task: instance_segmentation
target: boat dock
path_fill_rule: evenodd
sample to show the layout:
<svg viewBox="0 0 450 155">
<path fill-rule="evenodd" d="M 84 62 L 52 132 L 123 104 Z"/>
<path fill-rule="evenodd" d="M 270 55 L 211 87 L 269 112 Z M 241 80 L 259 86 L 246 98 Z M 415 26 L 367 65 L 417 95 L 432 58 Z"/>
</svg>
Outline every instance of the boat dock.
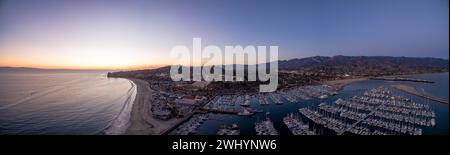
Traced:
<svg viewBox="0 0 450 155">
<path fill-rule="evenodd" d="M 208 109 L 202 108 L 200 109 L 208 112 L 216 113 L 231 114 L 237 115 L 239 112 L 233 110 L 219 109 Z"/>
<path fill-rule="evenodd" d="M 287 126 L 294 136 L 295 135 L 316 135 L 315 131 L 309 129 L 309 125 L 305 123 L 297 116 L 296 117 L 293 113 L 289 114 L 285 117 L 283 119 L 284 124 Z"/>
<path fill-rule="evenodd" d="M 279 132 L 275 129 L 272 121 L 269 121 L 271 120 L 267 118 L 266 120 L 259 122 L 255 123 L 255 129 L 257 133 L 257 135 L 279 135 Z"/>
<path fill-rule="evenodd" d="M 333 131 L 338 135 L 346 134 L 369 135 L 421 135 L 423 130 L 419 127 L 434 127 L 436 122 L 434 121 L 436 116 L 433 110 L 431 110 L 429 105 L 415 102 L 405 97 L 392 95 L 391 91 L 384 87 L 380 87 L 367 91 L 361 96 L 354 96 L 349 99 L 339 99 L 332 105 L 323 104 L 316 108 L 302 108 L 298 110 L 302 115 L 316 124 L 320 125 Z"/>
</svg>

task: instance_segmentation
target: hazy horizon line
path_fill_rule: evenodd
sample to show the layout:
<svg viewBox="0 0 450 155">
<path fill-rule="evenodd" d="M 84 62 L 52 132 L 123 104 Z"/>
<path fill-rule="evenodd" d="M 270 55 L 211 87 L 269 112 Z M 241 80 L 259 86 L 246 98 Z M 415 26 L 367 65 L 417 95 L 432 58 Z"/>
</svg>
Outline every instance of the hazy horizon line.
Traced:
<svg viewBox="0 0 450 155">
<path fill-rule="evenodd" d="M 0 68 L 18 68 L 31 69 L 52 70 L 81 70 L 94 71 L 115 70 L 136 70 L 155 69 L 170 66 L 172 65 L 170 64 L 162 64 L 158 65 L 139 65 L 127 67 L 117 68 L 112 67 L 110 68 L 88 68 L 62 67 L 51 66 L 45 67 L 22 66 L 0 66 Z M 400 57 L 409 58 L 426 58 L 441 59 L 449 61 L 449 58 L 428 57 L 418 57 L 398 56 L 385 56 L 379 55 L 377 56 L 375 55 L 372 56 L 362 55 L 355 56 L 343 55 L 325 56 L 319 55 L 315 55 L 317 56 L 301 57 L 293 58 L 289 59 L 277 60 L 280 61 L 287 61 L 296 59 L 300 59 L 316 57 L 335 57 L 339 56 L 354 57 L 391 57 L 402 58 Z M 241 64 L 236 63 L 232 64 L 221 64 L 224 65 L 257 65 L 255 64 Z"/>
</svg>

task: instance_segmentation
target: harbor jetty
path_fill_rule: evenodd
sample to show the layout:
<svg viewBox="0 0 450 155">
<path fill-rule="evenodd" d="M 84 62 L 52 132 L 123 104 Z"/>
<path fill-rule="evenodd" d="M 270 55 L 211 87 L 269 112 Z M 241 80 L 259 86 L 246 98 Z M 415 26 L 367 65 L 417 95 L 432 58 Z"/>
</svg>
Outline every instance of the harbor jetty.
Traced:
<svg viewBox="0 0 450 155">
<path fill-rule="evenodd" d="M 434 83 L 434 81 L 425 80 L 421 79 L 408 78 L 398 77 L 372 77 L 374 78 L 370 78 L 370 80 L 378 80 L 393 81 L 407 81 L 414 82 L 429 83 Z"/>
<path fill-rule="evenodd" d="M 391 85 L 391 87 L 396 88 L 398 90 L 421 97 L 434 101 L 446 104 L 449 104 L 449 100 L 444 99 L 435 97 L 433 96 L 427 95 L 416 90 L 416 88 L 410 86 L 404 85 Z"/>
</svg>

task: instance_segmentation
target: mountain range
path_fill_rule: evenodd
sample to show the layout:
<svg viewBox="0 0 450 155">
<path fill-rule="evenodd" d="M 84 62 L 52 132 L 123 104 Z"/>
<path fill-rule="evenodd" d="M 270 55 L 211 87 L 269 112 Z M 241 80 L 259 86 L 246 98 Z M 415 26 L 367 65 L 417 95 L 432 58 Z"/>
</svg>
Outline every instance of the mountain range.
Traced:
<svg viewBox="0 0 450 155">
<path fill-rule="evenodd" d="M 333 74 L 337 75 L 342 74 L 369 76 L 385 75 L 404 74 L 429 73 L 432 72 L 449 72 L 449 60 L 438 58 L 428 58 L 406 57 L 376 56 L 345 56 L 339 55 L 330 57 L 324 56 L 318 56 L 299 59 L 294 59 L 282 61 L 279 61 L 279 70 L 295 71 L 305 73 L 314 73 Z"/>
</svg>

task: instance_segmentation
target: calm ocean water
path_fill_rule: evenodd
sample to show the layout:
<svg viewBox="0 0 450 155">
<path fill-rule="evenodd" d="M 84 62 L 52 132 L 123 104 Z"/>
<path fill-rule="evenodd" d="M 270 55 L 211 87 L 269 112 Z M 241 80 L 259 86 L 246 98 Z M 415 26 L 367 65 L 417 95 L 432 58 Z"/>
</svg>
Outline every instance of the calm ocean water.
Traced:
<svg viewBox="0 0 450 155">
<path fill-rule="evenodd" d="M 101 134 L 106 129 L 114 133 L 120 132 L 124 126 L 118 123 L 125 123 L 116 118 L 126 118 L 130 103 L 132 104 L 136 91 L 133 83 L 125 79 L 107 78 L 105 72 L 83 71 L 48 71 L 46 72 L 16 72 L 0 73 L 0 134 Z M 114 127 L 110 127 L 112 123 Z"/>
<path fill-rule="evenodd" d="M 419 90 L 421 90 L 428 94 L 438 97 L 448 99 L 449 89 L 449 73 L 438 73 L 436 74 L 427 74 L 408 76 L 407 77 L 431 80 L 435 82 L 434 84 L 425 83 L 381 81 L 370 80 L 357 82 L 351 84 L 347 86 L 336 95 L 321 101 L 317 99 L 302 101 L 302 100 L 298 103 L 294 104 L 286 101 L 283 105 L 277 105 L 274 103 L 264 106 L 259 105 L 256 100 L 252 101 L 251 107 L 255 109 L 260 109 L 264 111 L 263 113 L 256 114 L 250 117 L 222 114 L 211 114 L 210 119 L 203 123 L 203 124 L 198 130 L 197 134 L 202 135 L 215 135 L 221 124 L 230 124 L 235 123 L 239 125 L 242 135 L 252 135 L 256 134 L 254 127 L 255 121 L 264 120 L 267 116 L 274 123 L 274 127 L 283 135 L 291 135 L 291 132 L 283 122 L 282 119 L 286 114 L 291 113 L 298 114 L 298 109 L 305 107 L 315 107 L 321 103 L 334 104 L 334 101 L 340 98 L 349 98 L 355 95 L 359 95 L 367 90 L 384 85 L 384 86 L 388 86 L 392 84 L 399 83 L 416 87 Z M 426 100 L 422 98 L 404 93 L 395 91 L 397 94 L 409 97 L 414 101 L 430 105 L 436 114 L 436 127 L 422 127 L 424 135 L 448 135 L 449 108 L 447 104 L 438 103 L 433 101 Z M 265 112 L 270 112 L 270 115 L 266 116 Z"/>
</svg>

